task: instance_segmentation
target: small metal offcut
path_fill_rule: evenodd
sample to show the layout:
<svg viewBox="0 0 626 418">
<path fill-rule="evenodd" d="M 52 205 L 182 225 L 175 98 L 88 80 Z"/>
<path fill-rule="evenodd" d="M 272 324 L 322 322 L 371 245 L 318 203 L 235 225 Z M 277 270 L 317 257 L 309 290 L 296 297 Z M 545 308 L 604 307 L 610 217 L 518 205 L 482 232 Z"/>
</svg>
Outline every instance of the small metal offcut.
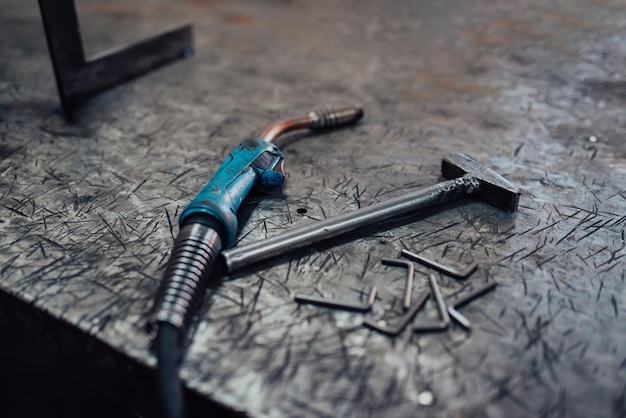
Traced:
<svg viewBox="0 0 626 418">
<path fill-rule="evenodd" d="M 442 264 L 436 261 L 427 258 L 420 255 L 407 250 L 402 248 L 401 255 L 414 261 L 432 268 L 438 271 L 453 277 L 460 279 L 465 279 L 477 268 L 478 264 L 477 262 L 473 262 L 462 270 Z"/>
</svg>

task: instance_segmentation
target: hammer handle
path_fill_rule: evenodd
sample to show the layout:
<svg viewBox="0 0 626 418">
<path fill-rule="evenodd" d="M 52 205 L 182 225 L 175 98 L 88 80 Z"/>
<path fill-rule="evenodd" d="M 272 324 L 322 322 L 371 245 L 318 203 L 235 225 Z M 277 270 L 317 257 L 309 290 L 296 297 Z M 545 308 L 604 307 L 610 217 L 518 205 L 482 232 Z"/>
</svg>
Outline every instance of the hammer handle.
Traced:
<svg viewBox="0 0 626 418">
<path fill-rule="evenodd" d="M 427 188 L 382 202 L 300 228 L 251 244 L 233 248 L 222 252 L 221 256 L 229 273 L 259 262 L 267 260 L 289 251 L 324 241 L 361 228 L 370 226 L 383 221 L 408 215 L 422 209 L 437 205 L 476 193 L 480 188 L 480 182 L 472 177 L 464 177 L 443 182 Z"/>
</svg>

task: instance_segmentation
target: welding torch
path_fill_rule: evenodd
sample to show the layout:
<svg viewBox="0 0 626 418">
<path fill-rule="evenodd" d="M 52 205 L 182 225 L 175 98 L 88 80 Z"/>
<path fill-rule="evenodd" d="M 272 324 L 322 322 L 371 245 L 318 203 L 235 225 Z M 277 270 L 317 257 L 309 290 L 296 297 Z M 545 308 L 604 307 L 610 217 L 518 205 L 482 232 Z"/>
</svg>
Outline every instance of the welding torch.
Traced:
<svg viewBox="0 0 626 418">
<path fill-rule="evenodd" d="M 356 122 L 363 116 L 362 108 L 349 107 L 340 109 L 309 112 L 306 116 L 272 124 L 262 131 L 259 137 L 245 140 L 230 153 L 209 182 L 183 211 L 179 219 L 179 231 L 159 289 L 149 322 L 151 337 L 155 339 L 160 391 L 165 416 L 169 418 L 182 418 L 184 414 L 182 387 L 178 373 L 183 343 L 193 314 L 201 301 L 208 281 L 212 274 L 217 257 L 221 250 L 233 245 L 238 229 L 237 212 L 243 201 L 256 185 L 275 187 L 282 186 L 284 179 L 283 163 L 284 155 L 273 143 L 279 136 L 291 131 L 305 128 L 317 130 L 325 129 Z"/>
</svg>

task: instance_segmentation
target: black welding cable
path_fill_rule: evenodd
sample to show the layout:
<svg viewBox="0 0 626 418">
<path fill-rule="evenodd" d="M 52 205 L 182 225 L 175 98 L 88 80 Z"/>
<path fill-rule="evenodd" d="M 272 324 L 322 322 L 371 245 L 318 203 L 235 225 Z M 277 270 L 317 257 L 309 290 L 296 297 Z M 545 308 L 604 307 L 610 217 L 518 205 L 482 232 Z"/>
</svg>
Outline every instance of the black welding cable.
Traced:
<svg viewBox="0 0 626 418">
<path fill-rule="evenodd" d="M 165 418 L 184 418 L 184 407 L 183 386 L 179 376 L 180 343 L 177 329 L 172 325 L 165 323 L 160 323 L 158 334 L 156 338 L 157 369 L 159 390 L 160 394 L 162 409 Z"/>
</svg>

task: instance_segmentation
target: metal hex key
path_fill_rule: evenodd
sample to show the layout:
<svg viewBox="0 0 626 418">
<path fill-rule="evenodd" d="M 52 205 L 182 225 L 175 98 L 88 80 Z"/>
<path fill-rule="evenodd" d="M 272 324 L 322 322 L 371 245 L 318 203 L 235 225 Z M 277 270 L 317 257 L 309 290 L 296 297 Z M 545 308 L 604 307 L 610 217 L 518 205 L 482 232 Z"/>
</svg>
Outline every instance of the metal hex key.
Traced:
<svg viewBox="0 0 626 418">
<path fill-rule="evenodd" d="M 492 281 L 476 288 L 471 291 L 466 293 L 454 300 L 450 306 L 448 306 L 448 312 L 450 316 L 454 319 L 462 326 L 467 329 L 470 329 L 471 325 L 470 321 L 463 315 L 456 310 L 461 307 L 475 299 L 492 290 L 497 286 L 497 282 Z"/>
<path fill-rule="evenodd" d="M 428 259 L 422 256 L 412 252 L 405 249 L 401 249 L 401 255 L 419 263 L 425 265 L 441 272 L 450 276 L 460 279 L 466 278 L 477 268 L 478 264 L 477 262 L 473 262 L 465 268 L 461 270 L 448 266 L 442 264 L 436 261 Z"/>
<path fill-rule="evenodd" d="M 333 308 L 340 309 L 363 312 L 367 312 L 371 309 L 375 302 L 377 291 L 377 287 L 372 287 L 367 304 L 362 304 L 339 301 L 316 296 L 297 294 L 294 297 L 294 301 L 302 303 L 308 303 Z"/>
<path fill-rule="evenodd" d="M 452 306 L 448 306 L 448 312 L 450 317 L 463 327 L 469 330 L 471 327 L 471 323 L 467 317 L 466 317 L 459 312 Z"/>
<path fill-rule="evenodd" d="M 394 336 L 400 334 L 413 319 L 418 312 L 423 306 L 430 295 L 430 293 L 423 293 L 405 314 L 400 320 L 396 326 L 382 325 L 369 318 L 364 319 L 363 324 L 368 327 L 386 334 Z"/>
<path fill-rule="evenodd" d="M 429 275 L 429 279 L 433 295 L 438 308 L 440 317 L 440 321 L 435 323 L 420 325 L 416 326 L 413 330 L 416 332 L 431 331 L 438 331 L 447 329 L 450 323 L 450 317 L 446 306 L 445 301 L 442 295 L 435 276 L 431 274 Z"/>
<path fill-rule="evenodd" d="M 380 262 L 384 265 L 403 267 L 406 267 L 407 271 L 405 288 L 404 301 L 404 305 L 403 305 L 406 310 L 410 309 L 411 305 L 412 291 L 413 290 L 414 274 L 415 271 L 413 263 L 408 261 L 396 259 L 383 258 Z"/>
</svg>

